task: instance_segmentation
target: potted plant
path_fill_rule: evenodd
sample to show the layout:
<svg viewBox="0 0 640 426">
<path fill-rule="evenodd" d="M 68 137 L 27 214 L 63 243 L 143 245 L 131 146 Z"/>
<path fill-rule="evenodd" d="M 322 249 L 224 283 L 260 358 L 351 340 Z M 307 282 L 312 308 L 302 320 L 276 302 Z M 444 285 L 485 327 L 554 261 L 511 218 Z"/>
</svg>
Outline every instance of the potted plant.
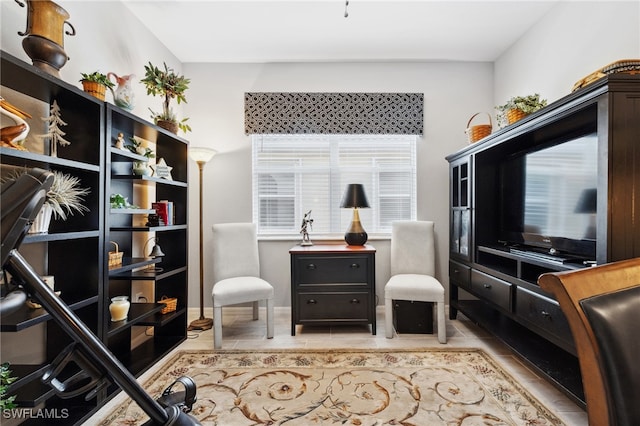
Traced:
<svg viewBox="0 0 640 426">
<path fill-rule="evenodd" d="M 8 410 L 16 407 L 16 404 L 14 402 L 16 396 L 6 396 L 6 393 L 9 387 L 16 379 L 16 377 L 12 377 L 9 363 L 4 362 L 0 366 L 0 410 Z"/>
<path fill-rule="evenodd" d="M 153 150 L 147 147 L 142 146 L 142 142 L 134 137 L 130 137 L 129 139 L 131 143 L 124 146 L 133 153 L 144 156 L 147 160 L 143 161 L 135 161 L 133 164 L 133 174 L 141 176 L 147 176 L 151 174 L 151 171 L 148 166 L 148 161 L 150 158 L 154 158 L 155 154 Z"/>
<path fill-rule="evenodd" d="M 104 101 L 107 88 L 111 89 L 116 85 L 108 79 L 107 75 L 103 74 L 98 71 L 89 74 L 85 73 L 81 73 L 82 79 L 79 81 L 82 83 L 84 91 L 101 100 Z"/>
<path fill-rule="evenodd" d="M 547 105 L 547 99 L 541 99 L 539 94 L 535 94 L 526 96 L 517 96 L 510 98 L 506 104 L 495 107 L 499 112 L 497 116 L 498 121 L 501 125 L 508 124 L 512 124 L 528 115 L 541 109 Z"/>
<path fill-rule="evenodd" d="M 155 124 L 177 134 L 178 128 L 185 133 L 192 130 L 186 122 L 188 118 L 178 120 L 170 105 L 171 100 L 175 98 L 178 104 L 185 102 L 186 104 L 185 92 L 188 88 L 190 80 L 181 75 L 176 74 L 174 70 L 170 68 L 164 62 L 164 71 L 150 63 L 145 66 L 145 77 L 140 81 L 146 86 L 148 95 L 159 96 L 163 97 L 162 111 L 157 113 L 150 109 Z"/>
</svg>

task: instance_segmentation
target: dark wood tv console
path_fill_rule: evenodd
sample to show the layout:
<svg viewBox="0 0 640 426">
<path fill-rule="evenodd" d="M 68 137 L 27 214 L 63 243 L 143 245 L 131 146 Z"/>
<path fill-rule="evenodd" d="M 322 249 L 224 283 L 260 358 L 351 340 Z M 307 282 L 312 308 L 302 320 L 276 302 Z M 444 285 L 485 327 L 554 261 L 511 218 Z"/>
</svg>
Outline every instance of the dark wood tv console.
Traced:
<svg viewBox="0 0 640 426">
<path fill-rule="evenodd" d="M 597 175 L 596 252 L 594 261 L 599 264 L 640 256 L 640 75 L 619 74 L 606 77 L 555 102 L 541 110 L 447 157 L 450 164 L 450 316 L 453 320 L 460 312 L 504 341 L 531 366 L 580 404 L 584 405 L 584 396 L 573 339 L 567 322 L 556 300 L 538 286 L 537 279 L 541 273 L 589 267 L 582 259 L 558 259 L 526 251 L 511 250 L 501 238 L 500 217 L 508 212 L 500 211 L 500 164 L 511 156 L 563 141 L 582 134 L 596 132 L 598 154 Z"/>
</svg>

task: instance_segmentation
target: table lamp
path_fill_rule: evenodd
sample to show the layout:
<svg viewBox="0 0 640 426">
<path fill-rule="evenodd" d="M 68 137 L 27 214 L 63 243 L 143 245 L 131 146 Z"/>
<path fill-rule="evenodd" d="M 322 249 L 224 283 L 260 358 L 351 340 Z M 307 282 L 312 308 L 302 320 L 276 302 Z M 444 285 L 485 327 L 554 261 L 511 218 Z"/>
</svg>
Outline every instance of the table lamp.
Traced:
<svg viewBox="0 0 640 426">
<path fill-rule="evenodd" d="M 353 208 L 353 215 L 352 220 L 345 234 L 345 240 L 348 245 L 361 246 L 365 244 L 368 238 L 368 236 L 361 224 L 358 211 L 358 208 L 368 208 L 370 207 L 362 184 L 348 184 L 342 199 L 340 207 L 343 208 Z"/>
</svg>

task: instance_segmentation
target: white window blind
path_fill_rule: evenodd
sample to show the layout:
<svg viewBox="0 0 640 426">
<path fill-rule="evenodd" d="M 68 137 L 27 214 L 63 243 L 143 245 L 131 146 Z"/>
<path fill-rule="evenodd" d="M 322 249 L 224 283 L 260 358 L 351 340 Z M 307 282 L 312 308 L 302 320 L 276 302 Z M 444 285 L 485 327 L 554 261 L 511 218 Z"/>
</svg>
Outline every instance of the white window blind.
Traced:
<svg viewBox="0 0 640 426">
<path fill-rule="evenodd" d="M 347 183 L 359 183 L 364 185 L 370 208 L 359 209 L 362 223 L 368 234 L 390 234 L 392 220 L 416 220 L 416 135 L 293 135 L 270 134 L 252 136 L 253 156 L 253 217 L 260 235 L 298 236 L 304 213 L 312 210 L 313 225 L 311 233 L 313 237 L 323 236 L 332 237 L 343 235 L 352 217 L 352 209 L 340 209 L 340 203 Z"/>
</svg>

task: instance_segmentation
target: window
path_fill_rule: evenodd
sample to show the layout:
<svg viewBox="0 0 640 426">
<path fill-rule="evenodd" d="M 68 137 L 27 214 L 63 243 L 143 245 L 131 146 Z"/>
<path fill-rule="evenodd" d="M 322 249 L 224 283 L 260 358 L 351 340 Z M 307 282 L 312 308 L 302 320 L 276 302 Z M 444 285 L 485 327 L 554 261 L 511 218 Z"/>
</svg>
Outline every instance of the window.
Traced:
<svg viewBox="0 0 640 426">
<path fill-rule="evenodd" d="M 416 220 L 416 135 L 252 135 L 253 157 L 253 216 L 260 235 L 271 235 L 298 236 L 305 212 L 312 211 L 312 235 L 335 236 L 342 235 L 351 220 L 352 210 L 339 208 L 345 187 L 350 183 L 360 183 L 364 185 L 371 209 L 360 209 L 360 217 L 366 231 L 370 234 L 389 234 L 393 220 Z"/>
</svg>

